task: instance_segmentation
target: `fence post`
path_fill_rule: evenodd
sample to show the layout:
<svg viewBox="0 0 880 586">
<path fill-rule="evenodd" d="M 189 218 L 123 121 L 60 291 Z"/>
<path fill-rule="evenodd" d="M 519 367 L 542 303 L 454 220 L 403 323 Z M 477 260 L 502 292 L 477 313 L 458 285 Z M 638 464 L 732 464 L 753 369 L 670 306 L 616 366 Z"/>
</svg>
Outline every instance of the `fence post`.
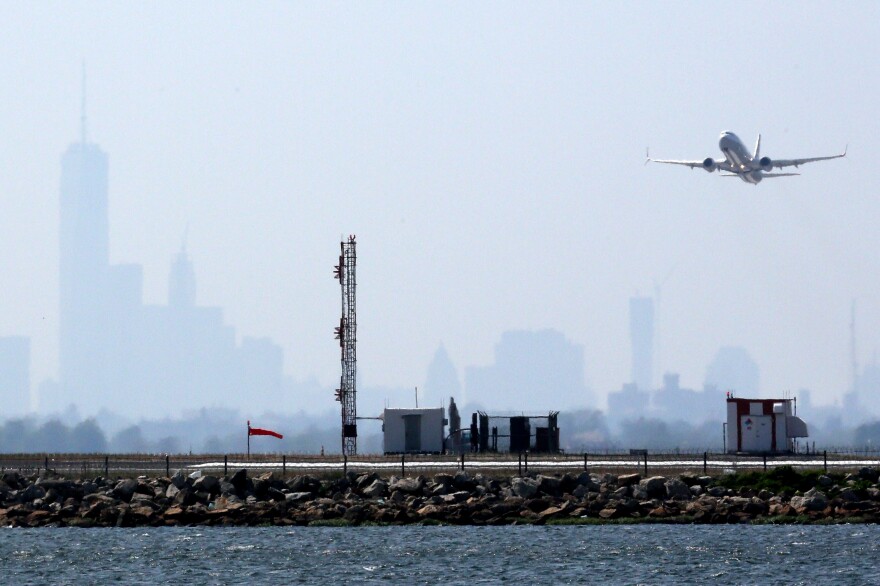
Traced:
<svg viewBox="0 0 880 586">
<path fill-rule="evenodd" d="M 465 468 L 465 455 L 464 451 L 462 451 L 460 460 L 461 458 L 460 467 L 463 472 Z"/>
<path fill-rule="evenodd" d="M 647 450 L 645 450 L 644 457 L 644 476 L 647 477 L 648 475 L 648 455 Z"/>
<path fill-rule="evenodd" d="M 347 455 L 345 454 L 343 454 L 343 471 L 344 475 L 347 475 Z"/>
<path fill-rule="evenodd" d="M 166 473 L 166 477 L 170 476 L 170 458 L 168 454 L 166 454 L 165 459 Z"/>
<path fill-rule="evenodd" d="M 228 455 L 225 454 L 224 457 L 224 477 L 227 476 L 228 476 Z"/>
<path fill-rule="evenodd" d="M 522 477 L 522 452 L 519 452 L 518 457 L 518 475 Z"/>
<path fill-rule="evenodd" d="M 525 473 L 528 474 L 528 452 L 525 452 L 524 457 L 524 465 Z"/>
<path fill-rule="evenodd" d="M 48 471 L 48 457 L 47 455 L 44 459 L 44 468 L 47 473 Z"/>
<path fill-rule="evenodd" d="M 401 478 L 405 477 L 405 453 L 401 453 Z"/>
<path fill-rule="evenodd" d="M 583 456 L 584 462 L 584 470 L 585 472 L 588 471 L 588 454 L 586 453 L 585 452 Z"/>
<path fill-rule="evenodd" d="M 708 452 L 704 451 L 704 456 L 703 469 L 704 475 L 707 474 L 707 453 Z"/>
<path fill-rule="evenodd" d="M 827 473 L 828 469 L 827 462 L 827 450 L 823 450 L 823 465 L 825 473 Z"/>
<path fill-rule="evenodd" d="M 766 454 L 764 455 L 763 456 L 763 471 L 766 472 L 767 470 L 767 458 Z"/>
<path fill-rule="evenodd" d="M 109 456 L 105 455 L 104 468 L 104 476 L 105 478 L 109 478 Z"/>
<path fill-rule="evenodd" d="M 286 455 L 282 455 L 282 479 L 286 479 Z"/>
</svg>

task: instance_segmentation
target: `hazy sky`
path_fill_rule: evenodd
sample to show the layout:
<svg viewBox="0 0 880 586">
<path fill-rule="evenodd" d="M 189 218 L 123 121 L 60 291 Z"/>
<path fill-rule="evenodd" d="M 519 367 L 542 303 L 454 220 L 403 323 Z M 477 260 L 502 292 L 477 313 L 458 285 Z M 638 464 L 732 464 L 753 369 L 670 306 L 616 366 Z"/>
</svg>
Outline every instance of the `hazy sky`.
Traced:
<svg viewBox="0 0 880 586">
<path fill-rule="evenodd" d="M 880 4 L 722 3 L 326 3 L 117 2 L 25 3 L 3 1 L 0 12 L 0 333 L 33 336 L 33 384 L 57 375 L 58 191 L 61 153 L 79 136 L 81 62 L 88 63 L 88 135 L 110 154 L 111 261 L 143 263 L 146 302 L 165 303 L 170 262 L 189 223 L 188 245 L 197 273 L 199 304 L 220 306 L 241 335 L 270 336 L 284 346 L 287 372 L 333 385 L 340 369 L 333 329 L 339 315 L 339 287 L 332 275 L 341 235 L 358 235 L 359 367 L 365 385 L 421 386 L 428 363 L 442 340 L 457 368 L 489 362 L 503 330 L 555 328 L 586 349 L 588 384 L 601 395 L 629 379 L 628 297 L 653 293 L 653 281 L 673 272 L 661 291 L 662 369 L 680 371 L 683 385 L 698 387 L 719 345 L 744 345 L 759 364 L 764 394 L 810 387 L 817 402 L 833 402 L 849 384 L 849 315 L 851 299 L 858 299 L 859 358 L 864 364 L 880 347 L 880 179 L 870 160 L 880 128 Z M 848 158 L 802 167 L 803 177 L 766 181 L 758 186 L 682 168 L 643 164 L 646 145 L 655 157 L 719 158 L 718 134 L 729 128 L 750 145 L 763 132 L 763 155 L 782 158 L 835 154 L 849 144 Z"/>
</svg>

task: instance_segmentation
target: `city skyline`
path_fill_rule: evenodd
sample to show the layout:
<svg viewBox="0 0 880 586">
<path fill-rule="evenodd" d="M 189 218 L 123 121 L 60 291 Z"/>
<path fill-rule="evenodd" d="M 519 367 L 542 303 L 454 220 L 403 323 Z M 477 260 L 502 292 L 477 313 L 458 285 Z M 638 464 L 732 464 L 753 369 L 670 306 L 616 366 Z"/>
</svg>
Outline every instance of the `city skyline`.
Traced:
<svg viewBox="0 0 880 586">
<path fill-rule="evenodd" d="M 640 10 L 615 5 L 599 13 L 584 5 L 514 6 L 313 7 L 266 3 L 243 15 L 228 6 L 158 4 L 141 10 L 87 3 L 72 7 L 11 6 L 0 28 L 4 36 L 0 122 L 0 258 L 4 276 L 0 336 L 29 336 L 32 386 L 60 375 L 58 156 L 79 132 L 81 62 L 89 65 L 89 141 L 109 153 L 108 265 L 140 264 L 144 306 L 166 305 L 169 265 L 189 224 L 187 254 L 198 275 L 199 305 L 223 309 L 224 323 L 235 324 L 238 338 L 269 338 L 282 348 L 285 376 L 331 388 L 338 378 L 338 355 L 332 335 L 339 295 L 329 273 L 341 234 L 359 236 L 359 371 L 365 388 L 410 389 L 424 382 L 426 369 L 441 341 L 463 384 L 465 368 L 490 366 L 504 332 L 554 330 L 583 351 L 584 383 L 598 402 L 632 376 L 627 301 L 663 284 L 661 350 L 654 353 L 654 387 L 665 371 L 679 372 L 681 387 L 701 389 L 707 366 L 722 346 L 745 347 L 760 368 L 762 394 L 810 388 L 814 405 L 841 403 L 853 380 L 849 324 L 852 299 L 858 299 L 857 364 L 867 365 L 880 343 L 880 244 L 873 225 L 880 214 L 877 177 L 864 171 L 878 122 L 873 114 L 877 80 L 868 62 L 850 56 L 877 52 L 880 13 L 870 2 L 845 15 L 818 6 L 781 7 L 771 18 L 755 21 L 746 14 L 762 8 L 750 3 L 742 14 L 704 18 L 693 27 L 698 4 Z M 763 137 L 765 149 L 785 155 L 849 147 L 848 158 L 795 179 L 751 188 L 701 173 L 642 166 L 645 148 L 675 156 L 716 149 L 710 137 L 726 128 Z M 767 66 L 738 62 L 708 67 L 705 53 L 733 31 Z M 334 408 L 331 394 L 307 399 L 318 408 Z"/>
</svg>

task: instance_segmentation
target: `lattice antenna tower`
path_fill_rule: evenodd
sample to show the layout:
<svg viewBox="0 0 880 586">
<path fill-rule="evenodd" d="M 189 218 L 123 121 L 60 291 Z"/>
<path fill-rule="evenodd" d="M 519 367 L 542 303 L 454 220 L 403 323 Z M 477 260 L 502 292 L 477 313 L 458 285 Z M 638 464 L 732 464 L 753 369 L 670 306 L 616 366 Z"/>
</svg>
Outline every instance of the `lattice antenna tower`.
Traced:
<svg viewBox="0 0 880 586">
<path fill-rule="evenodd" d="M 341 403 L 342 435 L 342 454 L 347 455 L 357 455 L 356 392 L 356 339 L 357 329 L 356 306 L 356 250 L 355 235 L 350 235 L 347 241 L 340 242 L 341 250 L 339 264 L 335 267 L 334 276 L 340 281 L 342 312 L 339 325 L 335 330 L 336 338 L 340 341 L 341 355 L 341 373 L 340 386 L 336 391 L 336 400 Z"/>
</svg>

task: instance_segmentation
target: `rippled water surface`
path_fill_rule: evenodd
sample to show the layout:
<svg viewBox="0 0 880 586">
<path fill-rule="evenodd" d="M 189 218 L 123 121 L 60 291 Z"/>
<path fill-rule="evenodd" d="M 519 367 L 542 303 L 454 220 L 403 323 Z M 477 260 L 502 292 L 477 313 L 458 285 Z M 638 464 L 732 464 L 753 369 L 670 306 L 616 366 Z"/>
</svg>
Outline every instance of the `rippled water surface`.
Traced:
<svg viewBox="0 0 880 586">
<path fill-rule="evenodd" d="M 665 583 L 762 584 L 880 584 L 880 529 L 876 526 L 684 526 L 640 525 L 633 526 L 499 527 L 226 528 L 93 529 L 55 528 L 0 530 L 0 584 L 87 584 L 100 583 L 155 584 L 162 581 L 202 584 L 280 584 L 376 582 L 408 584 L 465 584 L 507 582 L 522 584 L 582 583 L 660 584 Z"/>
</svg>

